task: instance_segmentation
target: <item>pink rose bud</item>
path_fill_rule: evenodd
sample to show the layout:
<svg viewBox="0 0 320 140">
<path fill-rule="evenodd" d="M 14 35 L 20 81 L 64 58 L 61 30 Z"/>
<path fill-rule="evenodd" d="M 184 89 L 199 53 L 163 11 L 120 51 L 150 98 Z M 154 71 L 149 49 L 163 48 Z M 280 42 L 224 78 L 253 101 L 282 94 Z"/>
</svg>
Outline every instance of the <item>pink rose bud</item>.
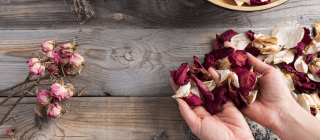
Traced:
<svg viewBox="0 0 320 140">
<path fill-rule="evenodd" d="M 14 135 L 15 131 L 15 129 L 14 128 L 10 128 L 6 131 L 6 135 L 10 136 Z"/>
<path fill-rule="evenodd" d="M 34 65 L 34 64 L 39 62 L 39 59 L 37 58 L 31 58 L 31 59 L 27 61 L 27 63 L 29 66 L 30 67 Z"/>
<path fill-rule="evenodd" d="M 57 103 L 54 104 L 48 107 L 47 113 L 49 117 L 54 118 L 54 119 L 59 118 L 62 114 L 61 113 L 62 109 L 61 105 L 60 105 Z"/>
<path fill-rule="evenodd" d="M 45 71 L 45 66 L 44 66 L 39 63 L 35 63 L 33 66 L 29 67 L 29 69 L 32 74 L 37 76 L 44 73 Z"/>
<path fill-rule="evenodd" d="M 84 58 L 80 55 L 77 53 L 75 53 L 70 57 L 69 62 L 72 66 L 80 66 L 83 62 L 84 64 Z"/>
<path fill-rule="evenodd" d="M 61 60 L 62 59 L 60 54 L 55 50 L 50 50 L 52 51 L 48 51 L 47 56 L 51 58 L 52 58 L 52 59 L 57 65 Z"/>
<path fill-rule="evenodd" d="M 55 64 L 51 65 L 48 69 L 49 74 L 50 73 L 57 74 L 59 71 L 59 69 L 57 65 Z"/>
<path fill-rule="evenodd" d="M 60 52 L 65 55 L 67 56 L 71 56 L 73 54 L 74 50 L 73 51 L 74 46 L 72 44 L 68 43 L 69 44 L 63 44 L 61 47 L 61 48 Z"/>
<path fill-rule="evenodd" d="M 54 46 L 53 41 L 52 41 L 48 40 L 50 41 L 45 41 L 41 44 L 42 50 L 43 52 L 48 53 L 48 51 L 49 51 L 53 50 Z"/>
<path fill-rule="evenodd" d="M 65 98 L 69 98 L 69 94 L 67 89 L 63 86 L 57 83 L 56 83 L 51 86 L 52 90 L 51 92 L 51 96 L 56 98 L 60 101 Z"/>
<path fill-rule="evenodd" d="M 39 101 L 42 105 L 46 106 L 50 104 L 51 98 L 50 93 L 51 93 L 50 89 L 46 89 L 48 90 L 41 90 L 37 96 L 37 101 Z"/>
</svg>

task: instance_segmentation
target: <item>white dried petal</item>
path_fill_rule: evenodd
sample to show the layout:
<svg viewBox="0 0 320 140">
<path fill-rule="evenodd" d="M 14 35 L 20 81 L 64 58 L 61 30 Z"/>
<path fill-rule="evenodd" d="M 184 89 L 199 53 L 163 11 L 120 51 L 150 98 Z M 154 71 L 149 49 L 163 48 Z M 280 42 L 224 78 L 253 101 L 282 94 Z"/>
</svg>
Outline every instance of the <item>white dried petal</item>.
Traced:
<svg viewBox="0 0 320 140">
<path fill-rule="evenodd" d="M 262 54 L 272 54 L 280 51 L 282 47 L 283 46 L 278 45 L 278 41 L 276 40 L 279 40 L 275 37 L 262 34 L 254 34 L 254 36 L 255 40 L 252 42 L 252 46 L 253 46 L 259 49 Z"/>
<path fill-rule="evenodd" d="M 277 58 L 274 58 L 274 64 L 278 64 L 284 62 L 287 64 L 291 63 L 292 62 L 293 62 L 295 55 L 294 51 L 293 49 L 289 50 L 290 49 L 286 49 L 284 50 L 279 52 L 274 56 Z"/>
<path fill-rule="evenodd" d="M 265 63 L 270 63 L 274 61 L 275 57 L 275 55 L 274 54 L 270 54 L 266 56 L 263 61 Z"/>
<path fill-rule="evenodd" d="M 230 75 L 228 74 L 230 74 L 230 70 L 217 70 L 217 71 L 219 74 L 220 75 L 220 79 L 221 79 L 219 83 L 223 83 L 228 79 Z"/>
<path fill-rule="evenodd" d="M 236 88 L 240 88 L 239 80 L 237 74 L 233 72 L 231 72 L 231 78 L 229 79 L 232 79 L 232 83 Z"/>
<path fill-rule="evenodd" d="M 215 89 L 216 85 L 217 84 L 213 81 L 215 80 L 210 80 L 212 81 L 206 81 L 202 83 L 208 88 L 206 89 L 210 89 L 208 90 L 213 91 Z"/>
<path fill-rule="evenodd" d="M 190 90 L 191 93 L 199 97 L 200 99 L 200 92 L 197 86 L 193 87 L 193 85 Z"/>
<path fill-rule="evenodd" d="M 320 113 L 319 110 L 315 117 L 320 120 Z"/>
<path fill-rule="evenodd" d="M 273 36 L 275 36 L 278 40 L 278 45 L 285 46 L 283 47 L 288 49 L 296 47 L 299 42 L 301 41 L 304 36 L 305 30 L 304 32 L 304 28 L 300 26 L 300 24 L 296 21 L 292 21 L 294 22 L 287 21 L 289 22 L 285 22 L 277 24 L 273 30 L 272 35 Z"/>
<path fill-rule="evenodd" d="M 320 35 L 320 22 L 315 22 L 314 24 L 316 32 L 316 35 Z"/>
<path fill-rule="evenodd" d="M 226 57 L 222 59 L 219 67 L 219 70 L 226 70 L 230 69 L 231 64 L 228 59 L 228 57 Z"/>
<path fill-rule="evenodd" d="M 308 66 L 304 60 L 303 61 L 303 56 L 300 56 L 300 58 L 299 56 L 294 64 L 295 69 L 299 72 L 303 73 L 307 73 L 308 71 Z"/>
<path fill-rule="evenodd" d="M 240 88 L 238 77 L 235 73 L 230 71 L 231 70 L 217 70 L 220 75 L 220 79 L 221 77 L 220 83 L 225 83 L 227 80 L 229 85 L 232 83 L 235 87 Z"/>
<path fill-rule="evenodd" d="M 302 94 L 303 99 L 308 101 L 308 102 L 310 106 L 310 107 L 315 108 L 320 108 L 320 100 L 317 94 L 318 93 L 315 93 L 311 94 Z"/>
<path fill-rule="evenodd" d="M 310 106 L 308 101 L 303 99 L 303 96 L 302 96 L 304 93 L 300 94 L 298 94 L 298 104 L 304 109 L 310 113 L 311 113 Z"/>
<path fill-rule="evenodd" d="M 316 53 L 320 51 L 320 36 L 316 36 L 312 41 L 309 46 L 305 47 L 306 48 L 302 51 L 306 54 L 312 54 Z"/>
<path fill-rule="evenodd" d="M 241 0 L 235 0 L 235 1 L 239 7 L 243 5 L 245 3 Z"/>
<path fill-rule="evenodd" d="M 290 91 L 291 95 L 295 100 L 296 102 L 298 100 L 298 96 L 294 91 Z"/>
<path fill-rule="evenodd" d="M 176 94 L 171 97 L 175 98 L 179 98 L 186 97 L 189 95 L 191 86 L 191 85 L 190 81 L 188 84 L 181 86 L 179 88 L 176 92 Z"/>
<path fill-rule="evenodd" d="M 232 37 L 231 39 L 231 43 L 236 46 L 238 50 L 244 50 L 251 42 L 251 41 L 248 36 L 247 34 L 241 33 L 242 34 L 238 34 Z"/>
<path fill-rule="evenodd" d="M 253 103 L 256 99 L 258 91 L 259 90 L 251 90 L 253 91 L 249 91 L 249 94 L 247 98 L 246 99 L 249 104 Z"/>
<path fill-rule="evenodd" d="M 320 82 L 320 77 L 319 79 L 318 75 L 315 75 L 311 73 L 309 73 L 307 74 L 309 79 L 316 82 Z"/>
</svg>

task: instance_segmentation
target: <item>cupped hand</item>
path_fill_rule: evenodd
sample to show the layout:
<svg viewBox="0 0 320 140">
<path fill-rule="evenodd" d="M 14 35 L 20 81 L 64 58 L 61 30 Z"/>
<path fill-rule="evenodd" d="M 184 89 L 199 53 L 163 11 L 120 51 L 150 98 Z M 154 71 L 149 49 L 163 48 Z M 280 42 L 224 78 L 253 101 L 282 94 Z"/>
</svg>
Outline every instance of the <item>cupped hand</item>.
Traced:
<svg viewBox="0 0 320 140">
<path fill-rule="evenodd" d="M 231 100 L 229 100 L 223 106 L 221 111 L 215 115 L 211 115 L 205 108 L 201 106 L 191 107 L 182 99 L 177 99 L 179 106 L 180 111 L 183 117 L 186 121 L 190 128 L 193 133 L 201 139 L 206 140 L 244 140 L 253 139 L 251 131 L 246 121 L 241 113 L 235 106 Z M 219 75 L 212 67 L 208 70 L 211 74 L 214 80 L 218 86 L 222 84 L 219 84 L 220 79 Z M 171 77 L 171 84 L 175 92 L 178 90 L 179 86 L 174 83 Z"/>
</svg>

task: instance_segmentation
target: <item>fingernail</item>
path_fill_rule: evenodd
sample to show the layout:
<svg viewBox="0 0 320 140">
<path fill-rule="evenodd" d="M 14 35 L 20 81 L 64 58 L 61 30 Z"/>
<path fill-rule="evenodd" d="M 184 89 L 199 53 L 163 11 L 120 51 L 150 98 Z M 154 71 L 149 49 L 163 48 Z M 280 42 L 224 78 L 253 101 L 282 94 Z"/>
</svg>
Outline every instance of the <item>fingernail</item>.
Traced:
<svg viewBox="0 0 320 140">
<path fill-rule="evenodd" d="M 174 100 L 175 103 L 177 107 L 179 107 L 179 103 L 176 101 L 178 100 Z"/>
</svg>

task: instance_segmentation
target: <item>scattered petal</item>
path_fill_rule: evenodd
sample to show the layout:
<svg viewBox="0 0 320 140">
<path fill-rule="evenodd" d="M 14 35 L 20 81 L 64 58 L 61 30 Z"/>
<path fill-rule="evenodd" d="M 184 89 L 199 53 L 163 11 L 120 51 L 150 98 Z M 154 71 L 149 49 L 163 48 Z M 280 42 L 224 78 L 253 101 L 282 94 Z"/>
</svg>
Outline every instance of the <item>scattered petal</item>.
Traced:
<svg viewBox="0 0 320 140">
<path fill-rule="evenodd" d="M 189 96 L 185 97 L 183 97 L 183 100 L 187 102 L 186 103 L 190 106 L 198 106 L 203 104 L 203 102 L 199 97 L 194 94 L 190 93 Z"/>
<path fill-rule="evenodd" d="M 190 81 L 188 84 L 181 86 L 179 88 L 176 92 L 176 94 L 171 97 L 175 98 L 179 98 L 186 97 L 189 95 L 191 86 L 191 85 Z"/>
<path fill-rule="evenodd" d="M 224 58 L 223 58 L 220 63 L 220 65 L 218 69 L 221 70 L 226 70 L 230 69 L 231 64 L 228 59 L 228 57 Z"/>
<path fill-rule="evenodd" d="M 250 0 L 250 3 L 253 5 L 262 5 L 269 4 L 272 2 L 269 0 Z"/>
<path fill-rule="evenodd" d="M 285 46 L 283 47 L 288 49 L 296 47 L 299 42 L 301 41 L 304 36 L 304 28 L 300 26 L 300 24 L 296 21 L 292 21 L 294 22 L 287 21 L 289 22 L 285 22 L 277 24 L 273 30 L 272 35 L 278 39 L 278 45 Z"/>
<path fill-rule="evenodd" d="M 240 33 L 235 32 L 235 31 L 231 29 L 222 34 L 220 39 L 220 43 L 222 43 L 222 44 L 226 41 L 230 42 L 232 37 Z"/>
<path fill-rule="evenodd" d="M 231 63 L 231 67 L 241 67 L 246 64 L 246 61 L 248 57 L 247 56 L 247 52 L 243 50 L 238 50 L 234 51 L 232 54 L 231 53 L 228 57 L 229 62 Z"/>
<path fill-rule="evenodd" d="M 304 28 L 305 32 L 303 38 L 297 45 L 294 49 L 295 49 L 298 55 L 302 55 L 301 54 L 304 50 L 306 46 L 310 45 L 310 43 L 312 40 L 309 34 L 310 34 L 310 30 L 306 28 Z"/>
<path fill-rule="evenodd" d="M 216 85 L 216 84 L 214 80 L 209 80 L 211 81 L 206 81 L 202 83 L 206 86 L 207 90 L 208 89 L 211 91 L 215 89 Z"/>
<path fill-rule="evenodd" d="M 172 77 L 174 82 L 179 86 L 181 86 L 185 85 L 189 83 L 190 79 L 187 75 L 187 74 L 189 67 L 188 63 L 184 63 L 177 69 L 179 70 L 175 70 L 171 71 L 170 70 L 171 76 Z"/>
<path fill-rule="evenodd" d="M 311 73 L 309 73 L 307 74 L 309 79 L 316 82 L 320 82 L 320 78 L 318 77 L 319 76 Z"/>
<path fill-rule="evenodd" d="M 232 53 L 234 52 L 234 48 L 230 47 L 224 47 L 224 48 L 212 50 L 210 53 L 212 55 L 213 55 L 216 60 L 221 59 L 222 59 L 228 56 Z"/>
<path fill-rule="evenodd" d="M 312 54 L 316 53 L 320 51 L 320 35 L 317 35 L 310 43 L 307 47 L 304 48 L 303 52 L 306 54 Z M 309 41 L 308 39 L 307 41 Z"/>
<path fill-rule="evenodd" d="M 282 46 L 278 45 L 278 41 L 276 40 L 279 40 L 275 37 L 261 34 L 254 34 L 255 40 L 252 42 L 252 46 L 258 48 L 261 52 L 263 54 L 268 54 L 275 53 L 281 50 Z"/>
<path fill-rule="evenodd" d="M 299 56 L 301 57 L 298 57 L 294 64 L 295 69 L 299 72 L 303 73 L 307 73 L 308 71 L 308 66 L 304 60 L 303 61 L 303 56 Z"/>
<path fill-rule="evenodd" d="M 284 50 L 279 52 L 274 56 L 277 58 L 274 58 L 274 64 L 278 64 L 284 62 L 287 64 L 291 63 L 293 62 L 295 57 L 294 50 L 292 49 L 288 50 L 290 49 L 286 49 Z"/>
<path fill-rule="evenodd" d="M 249 91 L 249 93 L 248 97 L 246 97 L 247 102 L 250 104 L 254 102 L 257 96 L 258 90 L 251 90 L 253 91 Z"/>
<path fill-rule="evenodd" d="M 251 47 L 247 47 L 246 46 L 245 51 L 249 53 L 255 57 L 258 57 L 261 51 L 257 48 L 255 47 L 249 46 Z"/>
<path fill-rule="evenodd" d="M 320 22 L 315 22 L 314 24 L 316 32 L 317 37 L 319 34 L 320 36 Z"/>
<path fill-rule="evenodd" d="M 228 91 L 227 87 L 225 86 L 221 86 L 216 88 L 212 91 L 213 96 L 215 97 L 214 100 L 208 99 L 206 101 L 204 107 L 210 114 L 214 115 L 220 111 L 222 107 L 222 105 L 226 103 L 227 100 L 226 95 Z"/>
<path fill-rule="evenodd" d="M 250 30 L 248 31 L 246 32 L 248 33 L 246 33 L 248 37 L 250 40 L 251 41 L 255 40 L 254 39 L 254 35 L 255 33 Z"/>
<path fill-rule="evenodd" d="M 308 65 L 310 66 L 308 66 L 310 71 L 315 75 L 316 74 L 320 72 L 320 58 L 314 58 L 316 59 L 312 59 L 312 60 Z"/>
<path fill-rule="evenodd" d="M 241 92 L 244 97 L 247 97 L 249 93 L 249 91 L 253 89 L 255 86 L 257 82 L 257 74 L 253 72 L 251 72 L 245 68 L 241 67 L 238 67 L 232 70 L 232 71 L 236 73 L 239 79 L 240 87 Z"/>
<path fill-rule="evenodd" d="M 251 42 L 250 38 L 246 35 L 248 34 L 241 33 L 243 34 L 238 34 L 232 37 L 231 39 L 231 43 L 236 46 L 238 50 L 244 50 Z"/>
<path fill-rule="evenodd" d="M 211 67 L 215 67 L 216 66 L 216 62 L 215 61 L 214 56 L 208 53 L 206 55 L 205 53 L 204 63 L 202 64 L 205 69 L 207 70 Z"/>
</svg>

